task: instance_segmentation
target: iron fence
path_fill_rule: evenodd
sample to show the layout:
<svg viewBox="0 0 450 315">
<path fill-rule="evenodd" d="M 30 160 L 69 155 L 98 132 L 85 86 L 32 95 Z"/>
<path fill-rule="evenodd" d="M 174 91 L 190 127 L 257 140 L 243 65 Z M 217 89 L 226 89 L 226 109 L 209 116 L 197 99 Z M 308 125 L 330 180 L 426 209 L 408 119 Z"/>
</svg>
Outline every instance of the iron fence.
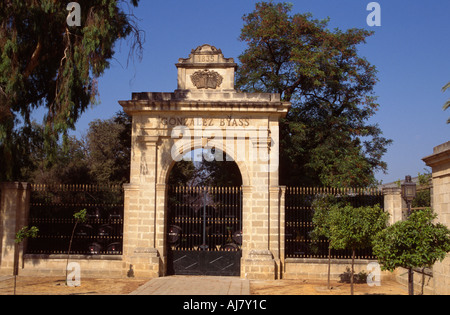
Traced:
<svg viewBox="0 0 450 315">
<path fill-rule="evenodd" d="M 181 250 L 204 250 L 213 251 L 224 250 L 228 251 L 233 250 L 239 250 L 242 240 L 242 187 L 205 187 L 171 186 L 169 189 L 169 214 L 168 218 L 169 224 L 168 241 L 171 248 Z"/>
<path fill-rule="evenodd" d="M 328 258 L 328 240 L 325 238 L 313 239 L 310 233 L 314 230 L 313 220 L 314 210 L 312 204 L 315 199 L 322 196 L 331 195 L 348 202 L 354 207 L 371 206 L 378 204 L 383 208 L 383 195 L 380 189 L 340 189 L 305 187 L 287 187 L 285 198 L 285 246 L 286 258 Z M 351 258 L 351 250 L 331 250 L 331 258 L 340 259 L 346 259 Z M 375 259 L 370 248 L 361 250 L 357 250 L 355 254 L 357 259 Z"/>
<path fill-rule="evenodd" d="M 28 240 L 27 254 L 67 254 L 70 240 L 76 221 L 72 214 L 87 209 L 87 221 L 77 224 L 72 243 L 71 254 L 87 255 L 122 255 L 123 233 L 123 220 L 124 196 L 122 186 L 74 185 L 47 185 L 33 184 L 31 190 L 29 225 L 39 227 L 39 232 L 37 238 Z"/>
<path fill-rule="evenodd" d="M 169 186 L 168 219 L 169 224 L 167 237 L 168 251 L 168 266 L 167 270 L 169 274 L 184 275 L 240 276 L 240 266 L 242 238 L 242 187 L 189 187 Z"/>
</svg>

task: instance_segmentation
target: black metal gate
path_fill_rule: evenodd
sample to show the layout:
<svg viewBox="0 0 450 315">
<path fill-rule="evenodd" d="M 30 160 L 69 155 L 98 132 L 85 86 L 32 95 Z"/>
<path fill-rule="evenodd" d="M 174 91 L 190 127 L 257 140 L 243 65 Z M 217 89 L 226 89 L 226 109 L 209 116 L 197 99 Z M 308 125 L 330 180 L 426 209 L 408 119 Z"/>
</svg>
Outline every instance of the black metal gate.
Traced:
<svg viewBox="0 0 450 315">
<path fill-rule="evenodd" d="M 168 233 L 167 237 L 168 255 L 168 273 L 178 275 L 207 275 L 240 276 L 240 267 L 242 236 L 242 187 L 170 187 L 168 203 Z"/>
</svg>

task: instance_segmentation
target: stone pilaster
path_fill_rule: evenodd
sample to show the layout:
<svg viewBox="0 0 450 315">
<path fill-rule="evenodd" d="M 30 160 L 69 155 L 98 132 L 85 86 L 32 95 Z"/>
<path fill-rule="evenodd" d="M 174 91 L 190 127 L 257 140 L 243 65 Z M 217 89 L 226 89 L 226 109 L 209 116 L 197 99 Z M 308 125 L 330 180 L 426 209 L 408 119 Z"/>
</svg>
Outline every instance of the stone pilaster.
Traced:
<svg viewBox="0 0 450 315">
<path fill-rule="evenodd" d="M 28 225 L 28 219 L 31 189 L 30 184 L 17 182 L 13 183 L 1 183 L 1 190 L 0 217 L 0 275 L 13 275 L 14 271 L 14 268 L 19 268 L 22 264 L 22 259 L 26 241 L 20 244 L 15 244 L 15 237 L 17 232 L 23 227 Z"/>
<path fill-rule="evenodd" d="M 450 141 L 434 148 L 432 155 L 423 158 L 423 160 L 428 166 L 432 168 L 433 196 L 433 200 L 432 200 L 434 211 L 438 216 L 437 220 L 443 224 L 450 228 Z M 447 254 L 447 258 L 442 262 L 436 263 L 433 267 L 433 276 L 435 288 L 435 294 L 450 295 L 450 254 Z"/>
</svg>

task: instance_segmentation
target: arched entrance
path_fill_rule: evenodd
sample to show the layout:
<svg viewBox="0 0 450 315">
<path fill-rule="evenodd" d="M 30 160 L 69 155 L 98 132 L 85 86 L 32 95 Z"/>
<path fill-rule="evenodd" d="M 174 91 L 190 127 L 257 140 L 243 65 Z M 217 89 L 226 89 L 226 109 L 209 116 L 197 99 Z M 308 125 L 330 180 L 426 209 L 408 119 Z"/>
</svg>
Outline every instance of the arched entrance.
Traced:
<svg viewBox="0 0 450 315">
<path fill-rule="evenodd" d="M 130 184 L 125 186 L 123 257 L 126 263 L 139 276 L 162 276 L 170 273 L 175 258 L 169 256 L 173 246 L 168 239 L 176 235 L 171 233 L 170 228 L 180 222 L 187 226 L 181 230 L 192 229 L 191 238 L 178 248 L 198 253 L 200 248 L 217 249 L 216 252 L 225 252 L 226 246 L 222 239 L 234 233 L 242 226 L 242 239 L 240 247 L 240 276 L 252 279 L 273 279 L 280 272 L 283 256 L 284 225 L 280 202 L 280 188 L 278 181 L 279 118 L 285 116 L 291 103 L 282 102 L 278 94 L 256 93 L 239 93 L 234 88 L 234 71 L 237 66 L 231 58 L 225 58 L 220 50 L 208 44 L 195 48 L 187 59 L 180 59 L 178 65 L 178 89 L 172 93 L 133 93 L 132 100 L 119 102 L 127 113 L 133 117 L 132 151 Z M 238 165 L 242 178 L 242 186 L 224 195 L 220 190 L 181 191 L 175 201 L 182 206 L 169 209 L 169 199 L 178 193 L 168 186 L 169 174 L 174 165 L 192 150 L 199 148 L 221 150 Z M 227 226 L 226 211 L 218 210 L 216 205 L 220 205 L 220 198 L 239 199 L 240 209 L 233 215 L 241 218 Z M 203 200 L 207 200 L 188 206 L 186 200 Z M 221 231 L 221 237 L 213 237 L 215 227 Z M 222 202 L 222 207 L 232 207 L 234 203 L 226 204 Z"/>
<path fill-rule="evenodd" d="M 242 187 L 171 186 L 169 190 L 167 247 L 168 251 L 168 274 L 189 275 L 240 276 L 241 249 L 242 243 Z"/>
<path fill-rule="evenodd" d="M 183 160 L 176 163 L 170 172 L 167 205 L 167 274 L 172 275 L 203 275 L 226 276 L 240 276 L 242 237 L 242 178 L 237 164 L 218 148 L 205 149 L 195 150 L 185 156 Z"/>
</svg>

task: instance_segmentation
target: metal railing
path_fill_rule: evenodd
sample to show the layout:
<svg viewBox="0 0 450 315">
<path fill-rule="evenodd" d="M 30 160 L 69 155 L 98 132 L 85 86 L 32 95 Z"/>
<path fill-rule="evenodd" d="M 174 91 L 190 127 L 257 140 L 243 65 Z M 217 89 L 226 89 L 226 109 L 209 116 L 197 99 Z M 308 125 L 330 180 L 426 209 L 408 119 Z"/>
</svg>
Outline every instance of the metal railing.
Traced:
<svg viewBox="0 0 450 315">
<path fill-rule="evenodd" d="M 86 255 L 122 255 L 123 233 L 123 220 L 124 198 L 122 186 L 74 185 L 48 185 L 32 184 L 31 191 L 29 226 L 38 226 L 39 230 L 37 238 L 28 240 L 27 249 L 27 254 L 67 254 L 70 240 L 76 221 L 72 215 L 82 209 L 87 209 L 87 222 L 77 224 L 73 239 L 71 254 Z"/>
<path fill-rule="evenodd" d="M 348 202 L 355 207 L 380 205 L 383 208 L 383 195 L 380 189 L 354 189 L 348 188 L 342 189 L 338 189 L 318 187 L 287 187 L 285 198 L 285 248 L 286 258 L 328 258 L 328 240 L 324 238 L 313 239 L 310 233 L 314 230 L 313 220 L 314 210 L 312 205 L 314 200 L 320 196 L 333 195 L 340 199 Z M 331 258 L 338 259 L 347 259 L 351 258 L 351 250 L 331 250 Z M 356 251 L 356 259 L 374 259 L 371 248 Z"/>
</svg>

